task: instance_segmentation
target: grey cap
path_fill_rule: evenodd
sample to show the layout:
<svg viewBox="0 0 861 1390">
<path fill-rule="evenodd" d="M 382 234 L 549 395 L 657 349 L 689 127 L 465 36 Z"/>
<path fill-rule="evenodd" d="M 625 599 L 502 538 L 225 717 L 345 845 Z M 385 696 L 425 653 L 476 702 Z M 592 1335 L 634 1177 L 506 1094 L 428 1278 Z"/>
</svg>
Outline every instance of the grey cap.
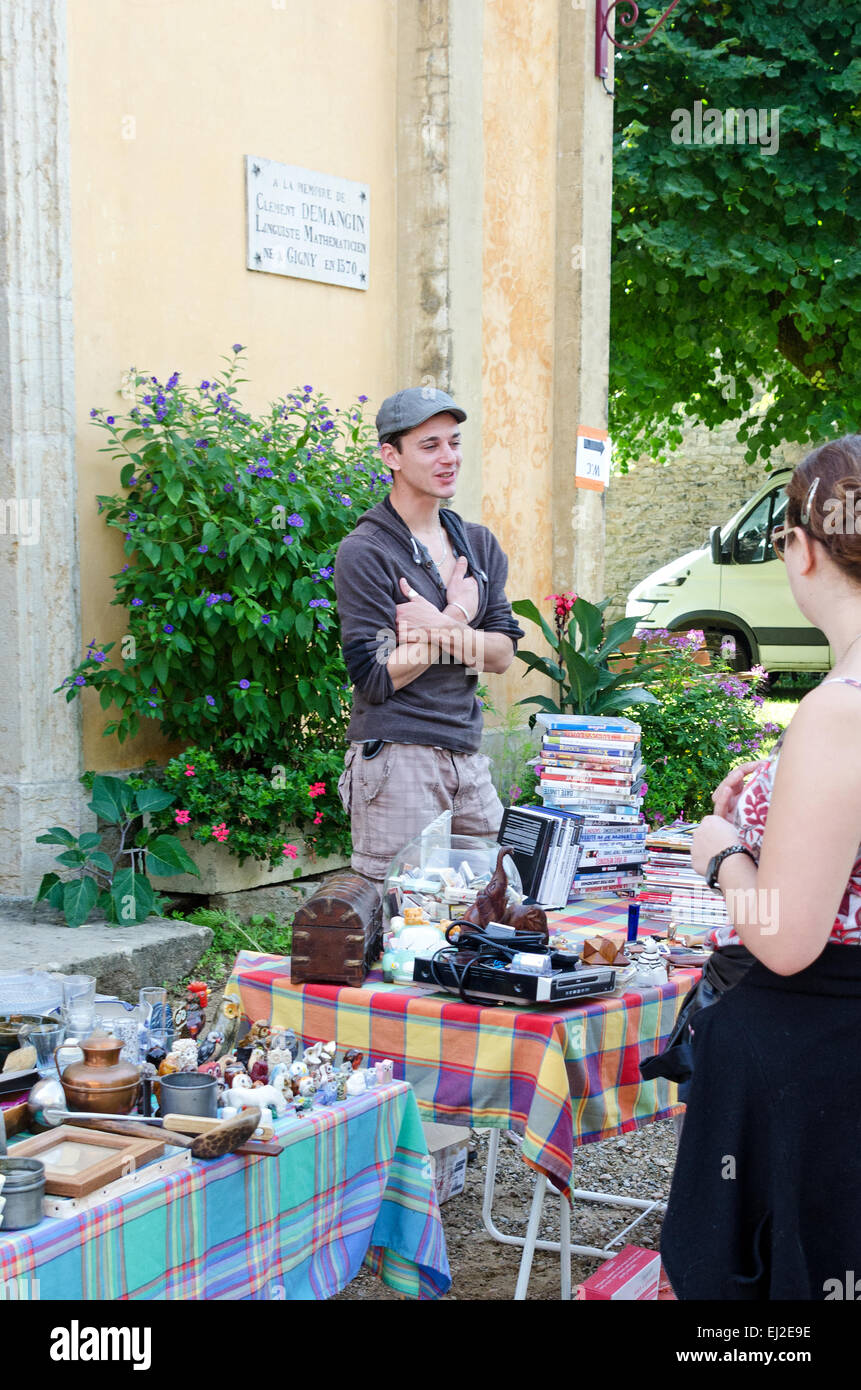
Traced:
<svg viewBox="0 0 861 1390">
<path fill-rule="evenodd" d="M 459 423 L 467 419 L 466 412 L 455 403 L 451 396 L 441 390 L 425 387 L 416 387 L 402 390 L 387 398 L 382 404 L 376 418 L 376 426 L 380 443 L 395 434 L 415 428 L 437 414 L 451 413 Z"/>
</svg>

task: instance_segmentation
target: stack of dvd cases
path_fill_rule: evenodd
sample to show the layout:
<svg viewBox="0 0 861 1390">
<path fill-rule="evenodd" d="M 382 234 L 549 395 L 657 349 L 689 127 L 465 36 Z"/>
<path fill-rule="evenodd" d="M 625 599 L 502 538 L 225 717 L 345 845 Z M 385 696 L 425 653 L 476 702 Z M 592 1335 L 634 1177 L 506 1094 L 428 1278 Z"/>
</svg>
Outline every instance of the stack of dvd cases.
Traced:
<svg viewBox="0 0 861 1390">
<path fill-rule="evenodd" d="M 625 718 L 540 713 L 536 718 L 543 730 L 539 789 L 545 807 L 574 813 L 582 819 L 579 859 L 569 889 L 569 899 L 609 892 L 635 892 L 641 886 L 647 827 L 640 815 L 645 786 L 641 773 L 640 726 Z"/>
</svg>

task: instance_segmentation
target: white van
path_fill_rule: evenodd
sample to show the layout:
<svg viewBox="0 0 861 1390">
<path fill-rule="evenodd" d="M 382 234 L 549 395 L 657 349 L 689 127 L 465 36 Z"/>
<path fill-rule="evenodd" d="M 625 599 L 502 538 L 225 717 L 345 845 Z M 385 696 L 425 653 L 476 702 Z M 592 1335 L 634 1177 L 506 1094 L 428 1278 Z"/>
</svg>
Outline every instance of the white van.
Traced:
<svg viewBox="0 0 861 1390">
<path fill-rule="evenodd" d="M 776 557 L 771 542 L 772 529 L 783 521 L 787 498 L 784 490 L 792 469 L 775 471 L 747 503 L 724 525 L 713 527 L 703 547 L 686 554 L 655 571 L 629 591 L 625 616 L 638 618 L 640 627 L 676 631 L 703 628 L 709 648 L 729 653 L 730 664 L 740 671 L 758 663 L 768 671 L 824 671 L 830 668 L 833 654 L 823 633 L 804 618 L 792 598 L 784 564 Z"/>
</svg>

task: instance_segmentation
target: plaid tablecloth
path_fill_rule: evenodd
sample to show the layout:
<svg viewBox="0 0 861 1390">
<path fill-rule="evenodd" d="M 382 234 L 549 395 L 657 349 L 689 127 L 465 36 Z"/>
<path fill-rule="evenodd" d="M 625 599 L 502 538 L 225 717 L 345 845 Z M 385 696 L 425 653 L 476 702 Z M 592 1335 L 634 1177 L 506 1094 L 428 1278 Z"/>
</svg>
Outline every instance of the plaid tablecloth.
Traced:
<svg viewBox="0 0 861 1390">
<path fill-rule="evenodd" d="M 397 1083 L 274 1124 L 285 1150 L 279 1158 L 230 1156 L 214 1162 L 197 1162 L 146 1189 L 70 1218 L 45 1220 L 37 1227 L 0 1237 L 0 1280 L 39 1278 L 41 1299 L 93 1300 L 124 1299 L 326 1299 L 344 1288 L 366 1262 L 390 1287 L 415 1298 L 436 1298 L 448 1290 L 451 1280 L 426 1145 L 414 1097 L 407 1086 Z"/>
<path fill-rule="evenodd" d="M 567 1193 L 570 1189 L 575 1146 L 609 1138 L 676 1112 L 676 1087 L 666 1081 L 644 1082 L 639 1074 L 638 1061 L 661 1050 L 671 1030 L 680 1003 L 695 974 L 678 970 L 669 984 L 565 1008 L 467 1005 L 428 986 L 386 985 L 374 970 L 361 989 L 327 985 L 291 985 L 289 959 L 241 952 L 229 984 L 240 996 L 246 1018 L 292 1029 L 305 1042 L 336 1040 L 340 1048 L 357 1047 L 370 1061 L 392 1058 L 396 1075 L 411 1082 L 423 1119 L 480 1127 L 510 1128 L 523 1135 L 522 1157 Z M 627 912 L 617 901 L 612 910 L 596 916 L 593 903 L 553 915 L 555 927 L 592 934 L 621 926 Z"/>
</svg>

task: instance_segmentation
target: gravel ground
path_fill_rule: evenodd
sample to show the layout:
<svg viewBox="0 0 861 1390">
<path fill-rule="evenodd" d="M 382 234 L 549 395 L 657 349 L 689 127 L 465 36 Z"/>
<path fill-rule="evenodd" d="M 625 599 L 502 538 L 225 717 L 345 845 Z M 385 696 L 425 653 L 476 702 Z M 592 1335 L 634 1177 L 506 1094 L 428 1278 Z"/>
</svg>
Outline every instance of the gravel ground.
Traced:
<svg viewBox="0 0 861 1390">
<path fill-rule="evenodd" d="M 444 1203 L 441 1210 L 453 1283 L 446 1299 L 511 1301 L 514 1294 L 521 1253 L 520 1248 L 504 1246 L 493 1240 L 482 1225 L 481 1213 L 488 1144 L 488 1131 L 471 1131 L 471 1152 L 464 1192 Z M 575 1159 L 575 1183 L 578 1188 L 649 1198 L 667 1198 L 675 1157 L 676 1145 L 674 1120 L 663 1120 L 618 1138 L 579 1147 Z M 534 1172 L 521 1160 L 517 1136 L 504 1134 L 500 1145 L 493 1219 L 504 1233 L 524 1235 L 534 1186 Z M 601 1246 L 614 1237 L 637 1212 L 578 1202 L 572 1209 L 572 1243 Z M 527 1300 L 557 1301 L 560 1296 L 559 1255 L 537 1249 L 529 1285 Z M 368 1272 L 362 1271 L 339 1296 L 338 1300 L 394 1300 L 400 1297 Z M 657 1249 L 660 1235 L 660 1213 L 648 1216 L 616 1249 L 629 1242 Z M 558 1201 L 548 1194 L 539 1238 L 559 1240 Z M 572 1288 L 600 1266 L 596 1258 L 574 1256 L 572 1260 Z"/>
</svg>

